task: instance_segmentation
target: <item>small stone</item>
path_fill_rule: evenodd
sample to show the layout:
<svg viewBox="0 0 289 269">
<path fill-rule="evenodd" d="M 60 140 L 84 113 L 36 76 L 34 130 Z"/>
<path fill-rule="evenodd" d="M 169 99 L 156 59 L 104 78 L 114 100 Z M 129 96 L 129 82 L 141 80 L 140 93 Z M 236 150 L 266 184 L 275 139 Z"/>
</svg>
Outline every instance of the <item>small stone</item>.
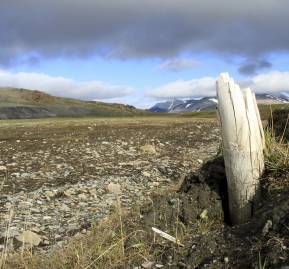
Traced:
<svg viewBox="0 0 289 269">
<path fill-rule="evenodd" d="M 7 171 L 7 167 L 5 166 L 0 166 L 0 172 L 6 172 Z"/>
<path fill-rule="evenodd" d="M 44 194 L 47 198 L 51 198 L 55 197 L 55 193 L 51 191 L 46 191 Z"/>
<path fill-rule="evenodd" d="M 60 208 L 62 211 L 66 211 L 64 212 L 70 211 L 70 209 L 66 204 L 62 204 Z"/>
<path fill-rule="evenodd" d="M 110 183 L 109 183 L 107 187 L 108 192 L 118 194 L 122 193 L 121 192 L 121 188 L 120 184 Z"/>
<path fill-rule="evenodd" d="M 83 193 L 82 193 L 78 195 L 78 198 L 82 200 L 87 200 L 87 196 Z"/>
<path fill-rule="evenodd" d="M 149 172 L 144 171 L 143 170 L 142 175 L 146 177 L 151 177 L 151 174 Z"/>
<path fill-rule="evenodd" d="M 57 234 L 54 236 L 55 240 L 59 240 L 61 237 L 61 235 Z"/>
<path fill-rule="evenodd" d="M 267 221 L 262 230 L 262 234 L 265 235 L 269 232 L 270 228 L 271 230 L 273 225 L 271 220 L 267 220 Z"/>
<path fill-rule="evenodd" d="M 57 242 L 57 244 L 58 247 L 63 247 L 63 246 L 65 242 L 66 241 L 61 241 Z"/>
<path fill-rule="evenodd" d="M 32 208 L 30 209 L 32 213 L 41 213 L 40 209 L 36 208 Z"/>
<path fill-rule="evenodd" d="M 151 262 L 149 261 L 147 262 L 146 262 L 141 265 L 143 267 L 141 268 L 147 269 L 151 269 L 153 267 L 154 263 L 155 262 Z"/>
<path fill-rule="evenodd" d="M 41 241 L 41 237 L 37 234 L 33 232 L 28 230 L 29 231 L 24 231 L 21 235 L 16 237 L 16 239 L 20 242 L 28 244 L 32 246 L 37 246 L 39 245 Z"/>
<path fill-rule="evenodd" d="M 225 257 L 224 260 L 225 263 L 228 263 L 229 262 L 229 258 L 227 257 Z"/>
<path fill-rule="evenodd" d="M 50 245 L 50 244 L 49 240 L 44 240 L 43 243 L 43 245 L 47 245 L 45 246 L 49 245 Z"/>
<path fill-rule="evenodd" d="M 7 230 L 1 234 L 0 238 L 11 238 L 15 237 L 19 235 L 19 233 L 16 227 L 10 227 L 9 230 Z"/>
<path fill-rule="evenodd" d="M 67 190 L 66 192 L 65 190 L 63 194 L 68 197 L 70 197 L 74 194 L 71 190 Z"/>
<path fill-rule="evenodd" d="M 40 228 L 36 227 L 35 227 L 30 230 L 36 233 L 39 233 L 41 231 Z"/>
<path fill-rule="evenodd" d="M 157 153 L 156 149 L 154 145 L 147 144 L 145 145 L 140 148 L 143 153 L 148 154 L 155 154 Z"/>
<path fill-rule="evenodd" d="M 200 214 L 200 218 L 204 220 L 207 220 L 208 218 L 208 210 L 206 209 Z"/>
<path fill-rule="evenodd" d="M 79 231 L 81 227 L 79 227 L 81 226 L 75 223 L 71 224 L 69 224 L 67 228 L 67 229 L 69 233 L 73 233 Z"/>
</svg>

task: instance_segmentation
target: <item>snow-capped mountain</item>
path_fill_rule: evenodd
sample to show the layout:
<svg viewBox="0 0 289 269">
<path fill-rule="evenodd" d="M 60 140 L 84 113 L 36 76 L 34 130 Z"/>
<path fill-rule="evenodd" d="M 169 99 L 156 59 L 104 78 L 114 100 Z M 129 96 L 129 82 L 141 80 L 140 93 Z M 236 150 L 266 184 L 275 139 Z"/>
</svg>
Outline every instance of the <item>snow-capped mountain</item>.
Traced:
<svg viewBox="0 0 289 269">
<path fill-rule="evenodd" d="M 149 109 L 149 111 L 154 112 L 160 112 L 164 113 L 168 112 L 173 111 L 176 106 L 183 104 L 183 102 L 182 100 L 174 99 L 170 101 L 160 102 L 155 105 Z"/>
<path fill-rule="evenodd" d="M 279 92 L 281 93 L 267 94 L 256 94 L 256 98 L 258 103 L 269 104 L 273 104 L 288 103 L 289 101 L 289 93 L 285 92 Z"/>
<path fill-rule="evenodd" d="M 195 112 L 199 111 L 212 110 L 216 108 L 218 102 L 216 97 L 204 97 L 199 99 L 194 98 L 186 100 L 177 99 L 169 100 L 171 101 L 160 102 L 155 105 L 148 110 L 154 112 L 172 113 Z M 289 103 L 289 92 L 279 92 L 281 93 L 260 94 L 256 94 L 256 99 L 259 104 L 274 104 Z"/>
</svg>

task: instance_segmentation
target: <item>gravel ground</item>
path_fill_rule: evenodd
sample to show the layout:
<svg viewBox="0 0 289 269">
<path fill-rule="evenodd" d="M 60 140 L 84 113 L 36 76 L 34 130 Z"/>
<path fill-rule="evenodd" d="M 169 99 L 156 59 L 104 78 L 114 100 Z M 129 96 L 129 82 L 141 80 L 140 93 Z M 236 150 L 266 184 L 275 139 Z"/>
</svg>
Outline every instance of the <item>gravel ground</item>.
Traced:
<svg viewBox="0 0 289 269">
<path fill-rule="evenodd" d="M 10 250 L 16 249 L 22 245 L 23 240 L 45 251 L 55 245 L 62 246 L 68 238 L 80 233 L 86 233 L 91 224 L 104 218 L 119 201 L 128 210 L 133 203 L 147 200 L 151 193 L 162 191 L 173 185 L 186 175 L 197 169 L 204 161 L 217 153 L 220 142 L 220 131 L 215 122 L 211 120 L 200 120 L 188 118 L 175 118 L 96 119 L 86 119 L 72 120 L 68 119 L 56 120 L 4 121 L 0 126 L 0 178 L 2 183 L 0 199 L 0 250 L 6 248 Z"/>
</svg>

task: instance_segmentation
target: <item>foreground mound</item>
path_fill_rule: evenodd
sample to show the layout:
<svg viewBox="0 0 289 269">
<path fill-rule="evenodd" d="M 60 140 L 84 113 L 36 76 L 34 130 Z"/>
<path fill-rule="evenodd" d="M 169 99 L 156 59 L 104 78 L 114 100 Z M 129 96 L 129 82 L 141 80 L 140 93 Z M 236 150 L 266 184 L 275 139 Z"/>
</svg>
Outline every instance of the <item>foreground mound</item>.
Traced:
<svg viewBox="0 0 289 269">
<path fill-rule="evenodd" d="M 268 184 L 264 182 L 262 201 L 257 208 L 251 221 L 245 224 L 232 227 L 229 218 L 225 171 L 222 157 L 216 159 L 205 164 L 199 173 L 187 177 L 178 192 L 167 197 L 156 197 L 153 201 L 152 206 L 142 210 L 143 219 L 140 223 L 141 228 L 148 230 L 152 227 L 156 227 L 178 237 L 184 247 L 178 247 L 166 244 L 156 239 L 155 250 L 155 256 L 159 258 L 158 262 L 171 268 L 263 268 L 265 264 L 271 268 L 280 268 L 280 265 L 289 265 L 289 257 L 287 247 L 289 243 L 289 218 L 287 213 L 289 212 L 288 190 L 283 190 L 282 193 L 274 191 L 268 192 Z M 149 240 L 153 240 L 153 234 Z"/>
</svg>

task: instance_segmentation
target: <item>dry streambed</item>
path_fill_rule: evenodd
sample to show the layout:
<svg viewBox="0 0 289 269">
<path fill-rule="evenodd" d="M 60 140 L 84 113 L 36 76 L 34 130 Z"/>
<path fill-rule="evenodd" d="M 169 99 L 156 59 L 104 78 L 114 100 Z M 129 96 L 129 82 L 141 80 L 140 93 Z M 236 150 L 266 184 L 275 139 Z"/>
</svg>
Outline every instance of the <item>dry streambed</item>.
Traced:
<svg viewBox="0 0 289 269">
<path fill-rule="evenodd" d="M 112 208 L 119 203 L 125 208 L 129 208 L 136 202 L 141 203 L 147 200 L 152 192 L 163 190 L 174 184 L 184 176 L 195 170 L 202 164 L 203 160 L 216 154 L 219 146 L 219 130 L 214 122 L 208 120 L 204 121 L 192 119 L 167 119 L 91 120 L 31 122 L 4 124 L 0 127 L 0 175 L 2 183 L 0 201 L 0 249 L 17 249 L 25 241 L 44 250 L 54 245 L 61 246 L 70 237 L 80 233 L 86 233 L 91 224 L 102 219 L 110 213 Z"/>
</svg>

